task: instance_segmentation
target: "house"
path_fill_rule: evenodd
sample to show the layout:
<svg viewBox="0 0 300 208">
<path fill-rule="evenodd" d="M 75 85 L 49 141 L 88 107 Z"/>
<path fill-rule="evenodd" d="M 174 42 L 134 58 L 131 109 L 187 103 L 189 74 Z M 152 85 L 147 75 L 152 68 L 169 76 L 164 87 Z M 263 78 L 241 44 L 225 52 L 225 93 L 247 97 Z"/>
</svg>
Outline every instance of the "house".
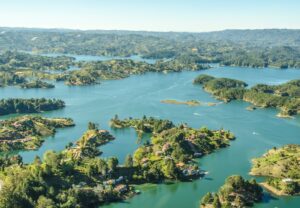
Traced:
<svg viewBox="0 0 300 208">
<path fill-rule="evenodd" d="M 115 190 L 119 193 L 123 193 L 128 191 L 128 189 L 126 185 L 122 184 L 118 185 L 117 185 L 114 190 Z"/>
<path fill-rule="evenodd" d="M 195 154 L 194 152 L 194 157 L 196 157 L 197 158 L 202 156 L 204 154 L 200 152 L 196 152 Z"/>
<path fill-rule="evenodd" d="M 163 145 L 162 150 L 164 152 L 165 152 L 170 148 L 170 144 L 168 143 L 167 143 Z"/>
<path fill-rule="evenodd" d="M 293 179 L 289 178 L 286 178 L 282 179 L 282 182 L 287 183 L 292 183 L 293 181 Z"/>
</svg>

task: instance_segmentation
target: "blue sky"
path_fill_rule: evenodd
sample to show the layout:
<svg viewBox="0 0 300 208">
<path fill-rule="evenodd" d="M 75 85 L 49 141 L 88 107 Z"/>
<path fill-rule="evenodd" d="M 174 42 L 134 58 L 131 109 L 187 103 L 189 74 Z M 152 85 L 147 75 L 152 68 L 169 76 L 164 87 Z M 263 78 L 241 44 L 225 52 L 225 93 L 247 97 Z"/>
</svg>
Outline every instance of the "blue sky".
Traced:
<svg viewBox="0 0 300 208">
<path fill-rule="evenodd" d="M 89 29 L 118 29 L 137 30 L 160 31 L 190 31 L 194 32 L 209 31 L 228 29 L 251 29 L 274 28 L 296 28 L 300 29 L 300 0 L 0 0 L 0 26 L 23 27 L 58 28 Z"/>
</svg>

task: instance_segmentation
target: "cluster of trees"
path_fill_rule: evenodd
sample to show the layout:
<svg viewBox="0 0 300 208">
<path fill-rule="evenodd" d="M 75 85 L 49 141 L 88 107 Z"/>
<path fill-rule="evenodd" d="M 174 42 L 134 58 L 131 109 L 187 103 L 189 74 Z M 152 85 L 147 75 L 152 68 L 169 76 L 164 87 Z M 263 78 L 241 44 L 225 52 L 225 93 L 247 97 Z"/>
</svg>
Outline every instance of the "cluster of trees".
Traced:
<svg viewBox="0 0 300 208">
<path fill-rule="evenodd" d="M 250 102 L 256 106 L 265 108 L 272 107 L 278 108 L 282 111 L 278 116 L 289 116 L 298 114 L 300 111 L 300 80 L 293 80 L 283 84 L 279 85 L 271 85 L 259 84 L 254 86 L 249 89 L 246 88 L 247 84 L 245 82 L 237 80 L 225 78 L 217 78 L 207 75 L 200 75 L 194 79 L 194 84 L 201 84 L 205 90 L 211 93 L 216 97 L 226 102 L 230 102 L 232 100 L 242 100 Z"/>
<path fill-rule="evenodd" d="M 139 134 L 148 133 L 159 133 L 165 130 L 175 127 L 175 126 L 172 121 L 167 120 L 159 119 L 152 117 L 143 116 L 143 118 L 141 119 L 136 119 L 130 118 L 132 117 L 123 120 L 119 119 L 118 115 L 114 115 L 116 116 L 110 120 L 110 126 L 114 128 L 125 128 L 132 127 L 136 129 L 136 130 Z"/>
<path fill-rule="evenodd" d="M 208 192 L 201 200 L 201 207 L 212 207 L 216 208 L 227 207 L 240 208 L 253 206 L 257 202 L 261 202 L 263 197 L 263 190 L 257 183 L 254 179 L 248 180 L 243 179 L 242 176 L 234 175 L 227 178 L 224 185 L 221 187 L 217 193 L 212 193 Z"/>
<path fill-rule="evenodd" d="M 143 117 L 143 126 L 153 126 L 146 131 L 152 133 L 151 143 L 146 144 L 137 149 L 133 156 L 127 155 L 124 165 L 119 165 L 118 159 L 114 157 L 106 159 L 99 158 L 100 151 L 98 147 L 114 139 L 108 131 L 100 130 L 97 124 L 90 122 L 87 130 L 75 144 L 70 143 L 62 152 L 47 151 L 44 155 L 42 161 L 38 156 L 31 164 L 24 164 L 19 156 L 0 158 L 0 180 L 1 184 L 0 195 L 0 207 L 6 208 L 25 207 L 78 207 L 97 207 L 103 203 L 121 200 L 133 194 L 133 188 L 130 184 L 149 182 L 157 182 L 167 179 L 187 180 L 199 176 L 199 167 L 191 160 L 200 155 L 208 153 L 217 148 L 228 146 L 228 141 L 235 137 L 229 132 L 224 130 L 214 131 L 205 128 L 199 129 L 193 129 L 184 125 L 175 126 L 171 121 L 155 120 L 151 118 Z M 25 134 L 31 133 L 37 136 L 43 135 L 47 132 L 54 132 L 54 128 L 69 122 L 71 120 L 57 119 L 47 119 L 39 117 L 31 117 L 27 116 L 0 122 L 2 126 L 14 133 L 13 139 L 18 134 L 24 134 L 19 137 L 33 137 Z"/>
<path fill-rule="evenodd" d="M 76 159 L 70 156 L 71 147 L 61 152 L 48 151 L 44 154 L 43 159 L 36 157 L 32 163 L 28 164 L 23 164 L 20 162 L 13 162 L 8 164 L 2 165 L 2 169 L 0 172 L 0 179 L 2 184 L 0 192 L 0 208 L 41 207 L 51 207 L 55 208 L 62 207 L 67 208 L 80 207 L 87 208 L 98 207 L 103 203 L 121 200 L 125 198 L 132 188 L 127 185 L 125 179 L 121 181 L 119 175 L 119 170 L 117 158 L 110 158 L 105 160 L 98 157 L 90 156 L 84 156 Z M 119 190 L 120 185 L 123 189 Z M 116 179 L 119 179 L 118 184 Z"/>
<path fill-rule="evenodd" d="M 24 30 L 9 28 L 4 28 L 0 30 L 4 32 L 0 37 L 1 46 L 0 50 L 11 49 L 30 51 L 78 54 L 120 56 L 142 55 L 143 57 L 161 59 L 177 58 L 187 60 L 186 57 L 193 56 L 193 60 L 203 63 L 209 63 L 213 62 L 225 65 L 256 67 L 274 67 L 283 68 L 300 66 L 300 55 L 298 30 L 231 30 L 208 33 L 161 33 L 141 32 L 119 31 L 78 31 L 67 30 L 62 31 L 42 30 Z"/>
<path fill-rule="evenodd" d="M 36 98 L 27 99 L 17 98 L 11 98 L 9 99 L 1 99 L 0 102 L 0 115 L 14 114 L 17 113 L 19 114 L 24 113 L 39 113 L 45 111 L 50 111 L 60 109 L 65 107 L 65 105 L 64 101 L 56 99 Z"/>
<path fill-rule="evenodd" d="M 300 182 L 299 184 L 300 176 L 300 168 L 299 163 L 300 149 L 300 145 L 293 144 L 295 145 L 286 145 L 281 148 L 277 148 L 275 147 L 259 158 L 255 158 L 253 161 L 253 165 L 251 171 L 251 175 L 257 175 L 267 177 L 267 184 L 286 194 L 292 195 L 300 193 Z"/>
<path fill-rule="evenodd" d="M 72 65 L 75 59 L 76 58 L 66 56 L 50 57 L 37 55 L 33 55 L 28 53 L 13 51 L 6 51 L 0 54 L 0 70 L 3 71 L 25 70 L 27 69 L 36 70 L 66 70 Z"/>
<path fill-rule="evenodd" d="M 64 118 L 47 118 L 36 116 L 23 116 L 6 120 L 0 121 L 0 151 L 25 150 L 36 149 L 41 146 L 44 140 L 44 137 L 54 135 L 57 128 L 63 128 L 67 127 L 74 126 L 74 123 L 72 119 Z"/>
<path fill-rule="evenodd" d="M 107 61 L 86 62 L 82 62 L 78 63 L 80 70 L 70 72 L 65 76 L 67 84 L 72 85 L 84 85 L 95 84 L 99 82 L 99 80 L 114 79 L 120 79 L 125 78 L 133 74 L 143 74 L 147 72 L 179 72 L 185 70 L 200 70 L 209 68 L 209 66 L 194 62 L 186 62 L 175 59 L 169 60 L 159 60 L 154 64 L 150 64 L 145 62 L 139 61 L 135 61 L 128 59 L 116 59 Z"/>
<path fill-rule="evenodd" d="M 98 147 L 111 141 L 115 139 L 108 131 L 98 129 L 98 125 L 94 123 L 90 122 L 89 121 L 88 128 L 88 129 L 76 143 L 76 146 L 69 151 L 69 153 L 71 153 L 73 158 L 78 159 L 76 158 L 87 157 L 94 157 L 98 156 L 102 153 L 101 152 L 98 148 Z M 70 148 L 73 146 L 72 144 L 67 147 Z"/>
<path fill-rule="evenodd" d="M 14 86 L 24 84 L 28 83 L 27 82 L 27 80 L 25 78 L 18 75 L 13 72 L 4 72 L 0 71 L 0 87 L 10 86 Z"/>
<path fill-rule="evenodd" d="M 34 88 L 53 88 L 56 86 L 52 84 L 50 84 L 50 83 L 39 80 L 33 80 L 33 81 L 21 84 L 20 87 L 23 88 L 27 89 Z"/>
<path fill-rule="evenodd" d="M 133 159 L 136 170 L 133 175 L 132 180 L 139 182 L 149 181 L 147 182 L 159 181 L 165 179 L 172 179 L 185 180 L 197 177 L 201 174 L 198 165 L 193 162 L 193 158 L 199 157 L 205 154 L 210 153 L 216 149 L 228 146 L 229 145 L 229 141 L 234 139 L 234 136 L 229 131 L 219 130 L 215 131 L 207 129 L 208 128 L 195 129 L 182 125 L 175 126 L 171 121 L 158 119 L 151 117 L 147 118 L 145 115 L 143 119 L 130 119 L 120 120 L 116 117 L 110 121 L 113 127 L 120 128 L 133 127 L 138 131 L 152 133 L 151 142 L 145 144 L 137 149 L 133 155 Z"/>
</svg>

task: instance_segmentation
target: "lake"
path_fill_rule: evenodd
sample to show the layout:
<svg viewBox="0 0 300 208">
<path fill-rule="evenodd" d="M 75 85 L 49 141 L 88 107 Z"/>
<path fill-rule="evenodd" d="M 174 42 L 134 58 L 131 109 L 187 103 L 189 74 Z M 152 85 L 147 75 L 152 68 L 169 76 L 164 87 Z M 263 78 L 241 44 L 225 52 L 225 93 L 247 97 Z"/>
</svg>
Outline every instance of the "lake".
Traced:
<svg viewBox="0 0 300 208">
<path fill-rule="evenodd" d="M 86 86 L 66 86 L 62 82 L 56 83 L 56 89 L 21 89 L 13 87 L 0 88 L 1 98 L 21 98 L 42 97 L 63 99 L 66 103 L 66 108 L 51 112 L 43 113 L 44 116 L 55 117 L 70 117 L 74 119 L 76 127 L 59 130 L 54 137 L 47 138 L 41 148 L 36 151 L 20 152 L 26 163 L 32 161 L 35 155 L 42 156 L 45 151 L 50 149 L 60 151 L 70 142 L 76 141 L 86 129 L 89 121 L 99 123 L 100 127 L 111 131 L 117 139 L 99 148 L 103 151 L 102 157 L 117 156 L 122 164 L 127 154 L 132 154 L 142 142 L 137 140 L 137 135 L 133 129 L 117 130 L 109 129 L 108 121 L 116 114 L 121 118 L 132 117 L 153 116 L 159 118 L 169 119 L 177 123 L 185 123 L 196 128 L 204 126 L 214 129 L 224 128 L 230 130 L 236 135 L 237 139 L 231 143 L 231 146 L 199 159 L 200 167 L 210 173 L 204 178 L 193 182 L 177 183 L 166 185 L 162 184 L 158 185 L 149 184 L 138 186 L 137 189 L 141 190 L 142 194 L 134 197 L 125 202 L 109 204 L 105 208 L 116 208 L 123 207 L 138 208 L 169 207 L 176 208 L 189 207 L 194 208 L 199 207 L 199 201 L 204 194 L 209 191 L 216 191 L 223 184 L 226 177 L 233 174 L 238 174 L 248 178 L 252 158 L 260 156 L 266 151 L 274 146 L 278 147 L 291 143 L 299 144 L 300 128 L 300 116 L 293 119 L 282 119 L 275 117 L 278 111 L 274 109 L 259 109 L 255 111 L 249 111 L 245 109 L 249 104 L 241 101 L 237 101 L 227 104 L 223 103 L 215 106 L 196 106 L 192 107 L 183 105 L 162 104 L 160 100 L 173 99 L 184 101 L 189 100 L 198 100 L 204 102 L 218 102 L 199 87 L 192 84 L 193 79 L 200 74 L 207 74 L 220 77 L 236 78 L 247 82 L 250 86 L 257 83 L 278 84 L 294 79 L 300 79 L 300 70 L 292 69 L 287 70 L 265 69 L 254 69 L 234 67 L 220 67 L 210 70 L 195 72 L 187 72 L 163 74 L 155 73 L 148 73 L 143 75 L 133 76 L 122 80 L 104 81 L 100 85 Z M 284 197 L 276 198 L 266 195 L 264 202 L 254 207 L 300 207 L 300 197 Z"/>
</svg>

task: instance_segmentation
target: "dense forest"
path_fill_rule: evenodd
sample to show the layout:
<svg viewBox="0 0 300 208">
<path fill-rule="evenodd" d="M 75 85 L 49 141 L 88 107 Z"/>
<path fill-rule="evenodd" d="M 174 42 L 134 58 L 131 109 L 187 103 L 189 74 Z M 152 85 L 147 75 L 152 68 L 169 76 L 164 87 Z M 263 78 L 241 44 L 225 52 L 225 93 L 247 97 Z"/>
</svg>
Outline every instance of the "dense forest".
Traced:
<svg viewBox="0 0 300 208">
<path fill-rule="evenodd" d="M 29 99 L 15 98 L 11 98 L 9 99 L 1 99 L 0 102 L 0 116 L 3 115 L 11 114 L 38 113 L 45 111 L 50 111 L 60 109 L 65 107 L 65 105 L 64 101 L 56 99 L 35 98 Z"/>
<path fill-rule="evenodd" d="M 245 82 L 233 79 L 225 78 L 216 78 L 208 75 L 202 74 L 194 79 L 194 84 L 199 84 L 203 86 L 204 90 L 212 94 L 217 98 L 227 102 L 234 100 L 243 100 L 249 102 L 258 107 L 266 108 L 273 107 L 278 108 L 282 111 L 277 115 L 280 117 L 289 117 L 300 113 L 300 80 L 293 80 L 283 84 L 278 85 L 274 85 L 258 84 L 250 88 L 245 88 L 248 86 Z"/>
<path fill-rule="evenodd" d="M 96 31 L 62 30 L 29 29 L 9 28 L 0 28 L 0 50 L 18 50 L 40 52 L 48 52 L 72 54 L 106 55 L 113 56 L 124 56 L 139 55 L 150 58 L 162 59 L 167 58 L 174 58 L 179 59 L 183 57 L 191 57 L 201 63 L 219 63 L 223 65 L 258 67 L 274 67 L 279 68 L 296 67 L 300 67 L 300 45 L 299 30 L 229 30 L 217 32 L 203 33 L 166 33 L 122 31 Z"/>
</svg>

